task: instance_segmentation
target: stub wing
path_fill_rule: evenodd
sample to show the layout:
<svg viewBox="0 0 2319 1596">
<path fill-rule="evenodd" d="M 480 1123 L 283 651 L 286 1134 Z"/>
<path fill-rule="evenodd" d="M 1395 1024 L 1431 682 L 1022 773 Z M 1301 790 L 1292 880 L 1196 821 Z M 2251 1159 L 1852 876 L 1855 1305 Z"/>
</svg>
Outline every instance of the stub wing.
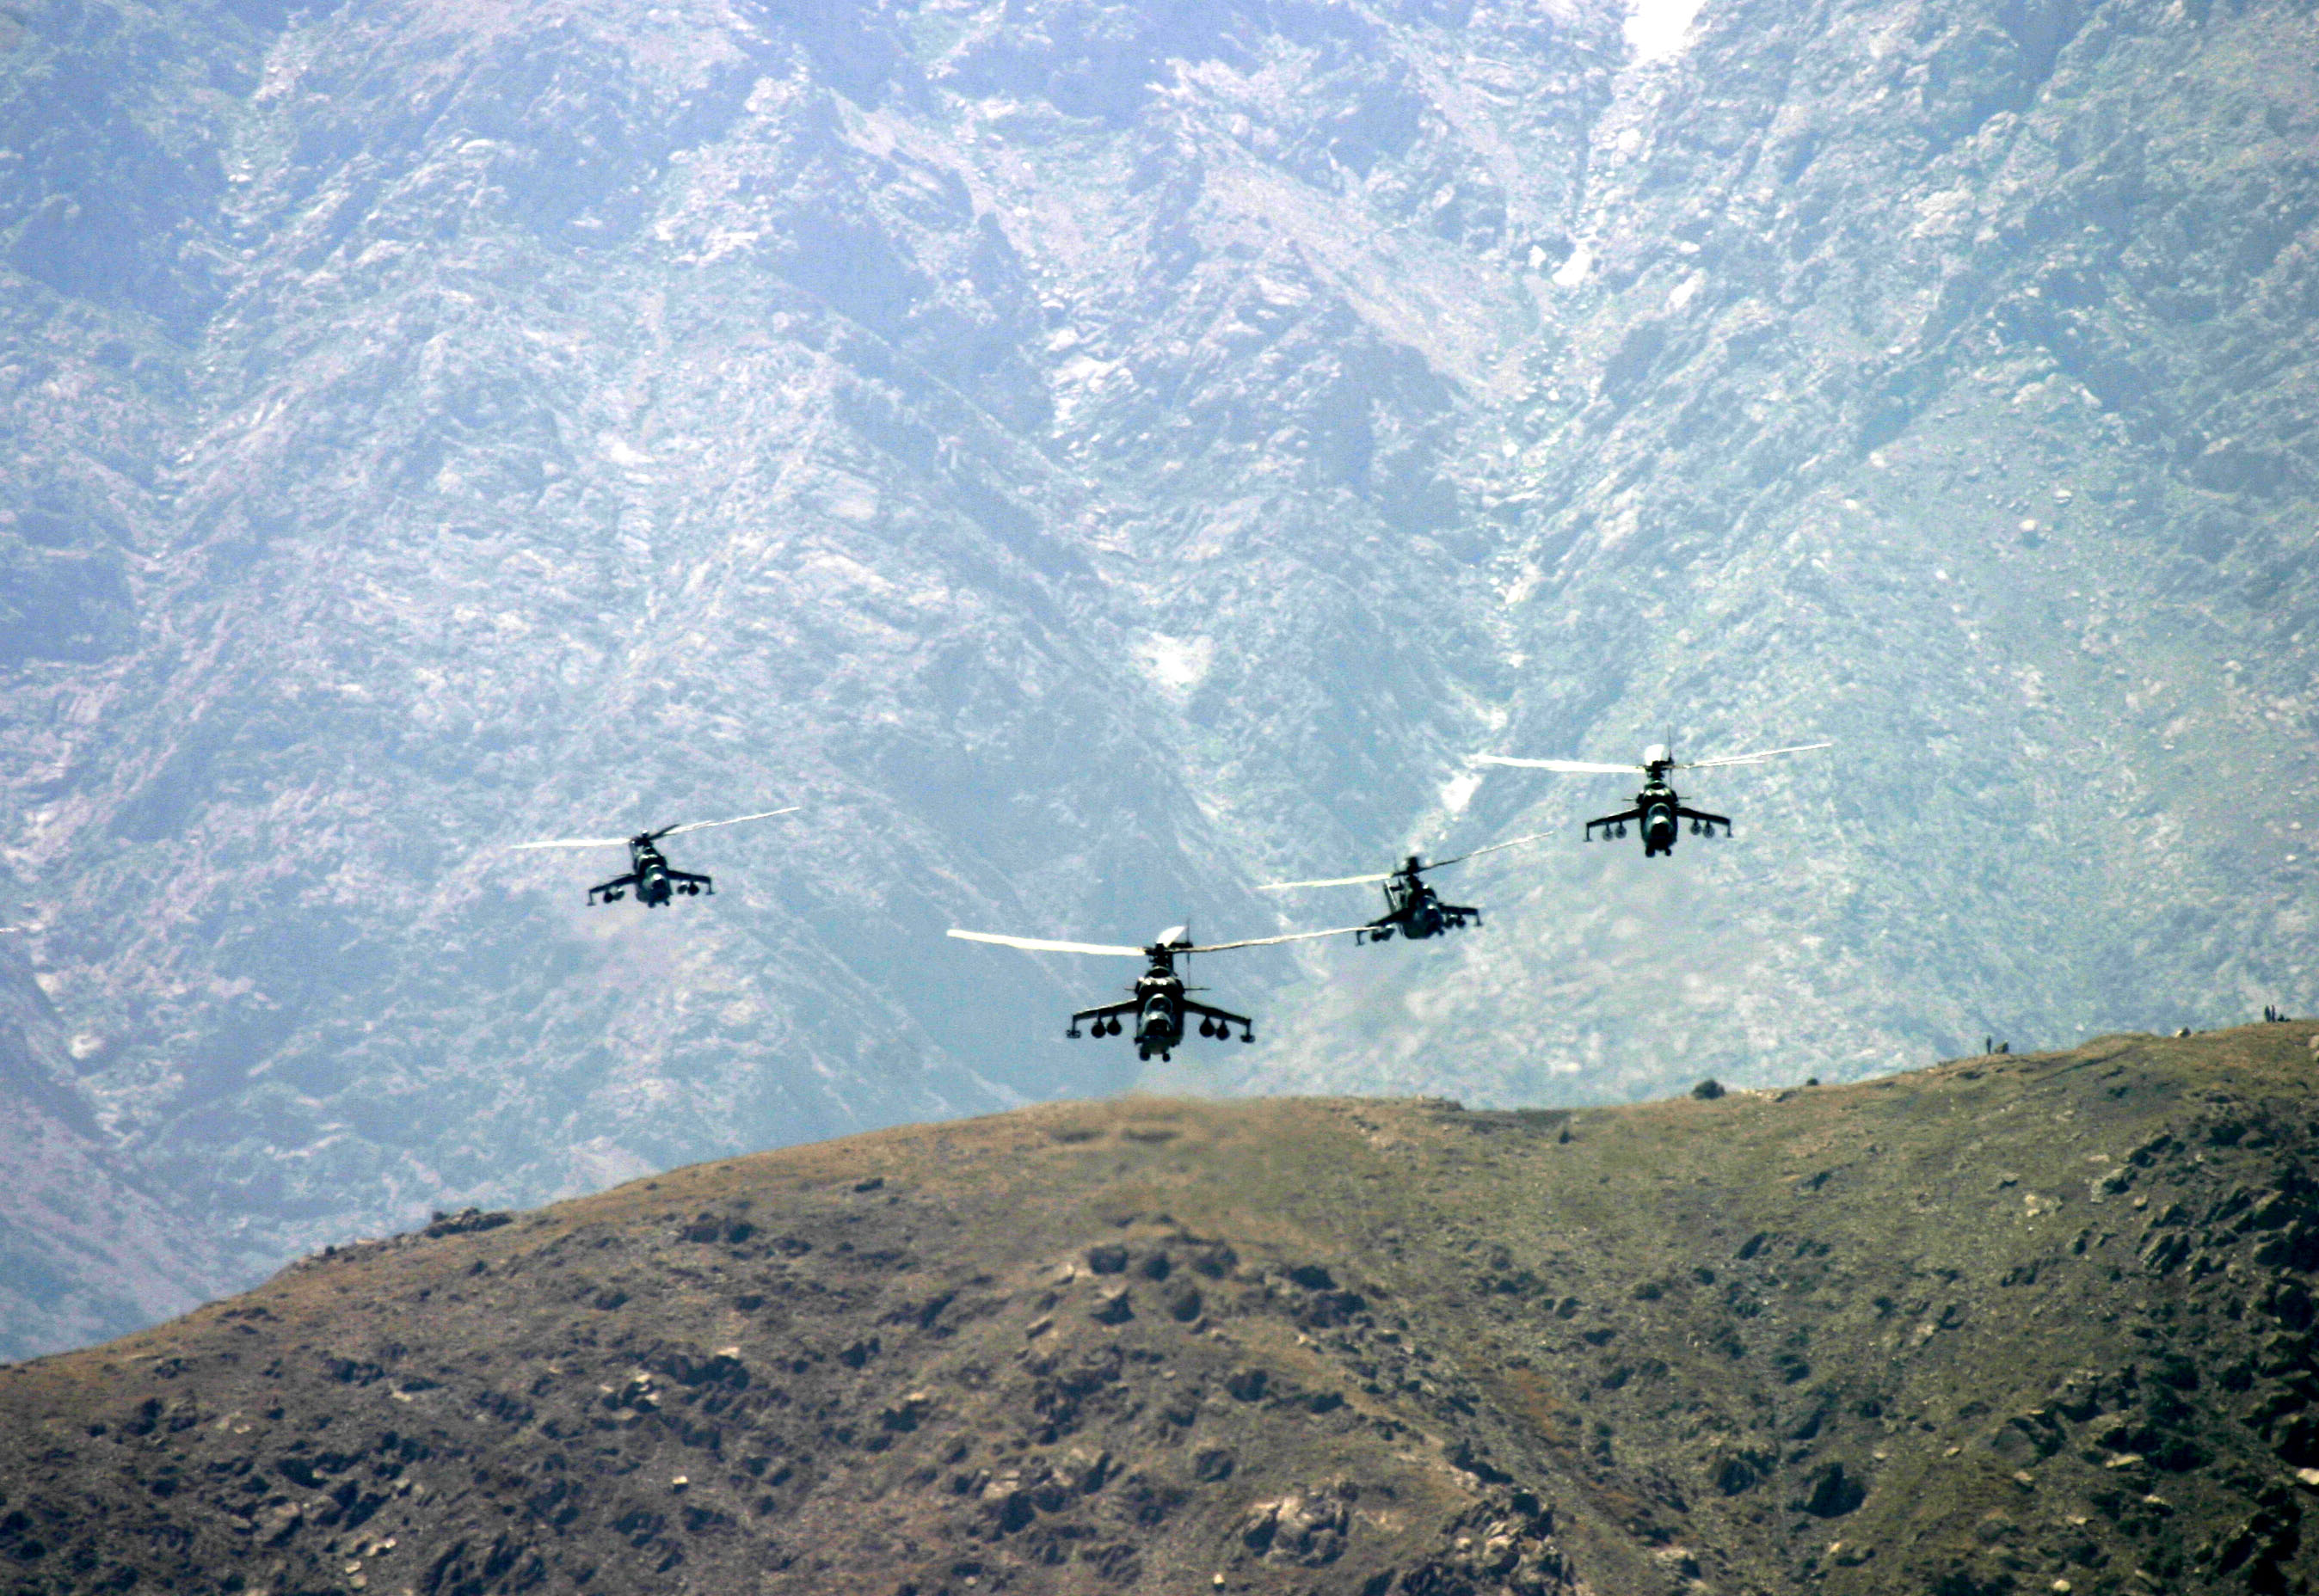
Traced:
<svg viewBox="0 0 2319 1596">
<path fill-rule="evenodd" d="M 1187 999 L 1184 1005 L 1186 1011 L 1189 1014 L 1201 1015 L 1210 1019 L 1241 1024 L 1245 1027 L 1252 1027 L 1252 1021 L 1247 1016 Z"/>
</svg>

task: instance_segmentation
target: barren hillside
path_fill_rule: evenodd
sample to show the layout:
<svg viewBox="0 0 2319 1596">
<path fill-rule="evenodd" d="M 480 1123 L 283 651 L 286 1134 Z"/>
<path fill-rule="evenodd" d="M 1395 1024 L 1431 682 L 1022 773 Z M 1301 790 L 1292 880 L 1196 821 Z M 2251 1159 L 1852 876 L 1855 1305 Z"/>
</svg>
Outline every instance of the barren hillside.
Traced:
<svg viewBox="0 0 2319 1596">
<path fill-rule="evenodd" d="M 15 1591 L 864 1591 L 1621 1592 L 2141 1592 L 2302 1590 L 2318 1564 L 2298 1530 L 2319 1454 L 2309 1371 L 2319 1213 L 2308 1082 L 2319 1031 L 2296 1023 L 2177 1041 L 2113 1035 L 2063 1054 L 1978 1058 L 1871 1085 L 1790 1087 L 1607 1110 L 1484 1113 L 1426 1099 L 1061 1104 L 699 1166 L 528 1214 L 472 1214 L 302 1260 L 257 1290 L 114 1344 L 0 1370 L 0 1546 Z"/>
</svg>

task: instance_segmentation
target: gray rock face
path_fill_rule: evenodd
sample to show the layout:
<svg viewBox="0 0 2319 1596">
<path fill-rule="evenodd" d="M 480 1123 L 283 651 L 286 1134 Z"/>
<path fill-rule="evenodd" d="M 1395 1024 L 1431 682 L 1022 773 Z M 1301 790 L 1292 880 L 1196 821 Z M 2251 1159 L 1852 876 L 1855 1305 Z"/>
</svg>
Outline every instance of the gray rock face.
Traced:
<svg viewBox="0 0 2319 1596">
<path fill-rule="evenodd" d="M 2311 984 L 2312 471 L 2314 24 L 2291 5 L 1711 3 L 1674 57 L 1631 61 L 1615 8 L 1344 5 L 381 5 L 320 13 L 62 5 L 3 23 L 0 699 L 21 953 L 65 1042 L 15 1093 L 59 1093 L 155 1224 L 213 1240 L 181 1258 L 188 1293 L 240 1282 L 299 1249 L 462 1206 L 524 1204 L 665 1164 L 871 1125 L 1127 1087 L 1452 1092 L 1472 1103 L 1614 1098 L 1756 1075 L 1773 1046 L 1808 1048 L 1832 1079 L 2010 1037 L 2232 1018 Z M 1189 1050 L 1142 1078 L 1123 1046 L 1062 1042 L 1061 1014 L 1127 971 L 943 942 L 950 924 L 1124 941 L 1188 915 L 1203 933 L 1353 922 L 1376 911 L 1349 888 L 1275 906 L 1246 888 L 1546 827 L 1561 836 L 1475 862 L 1452 892 L 1489 923 L 1439 944 L 1252 953 L 1200 975 L 1263 1022 L 1258 1048 Z M 1696 781 L 1738 834 L 1652 861 L 1577 835 L 1627 792 L 1616 781 L 1467 771 L 1474 751 L 1624 759 L 1672 726 L 1683 753 L 1837 737 L 1836 753 Z M 580 906 L 618 856 L 505 854 L 528 837 L 610 834 L 790 802 L 804 815 L 670 843 L 719 889 L 667 912 Z"/>
</svg>

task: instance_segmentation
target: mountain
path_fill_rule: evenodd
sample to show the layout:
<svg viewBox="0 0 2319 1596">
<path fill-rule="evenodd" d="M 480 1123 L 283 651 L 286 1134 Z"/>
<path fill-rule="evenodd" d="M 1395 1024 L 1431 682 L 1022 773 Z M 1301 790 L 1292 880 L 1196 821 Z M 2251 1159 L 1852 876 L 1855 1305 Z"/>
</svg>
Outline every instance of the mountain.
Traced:
<svg viewBox="0 0 2319 1596">
<path fill-rule="evenodd" d="M 2019 0 L 1709 5 L 1674 51 L 1631 52 L 1620 8 L 1427 3 L 985 4 L 352 0 L 332 8 L 54 0 L 0 21 L 0 780 L 23 954 L 64 1038 L 24 1092 L 65 1094 L 123 1191 L 192 1237 L 182 1305 L 320 1245 L 451 1209 L 528 1204 L 684 1162 L 895 1123 L 1118 1090 L 1453 1093 L 1477 1105 L 1622 1101 L 1717 1076 L 1861 1078 L 1980 1045 L 2220 1023 L 2311 993 L 2312 485 L 2313 20 L 2298 6 Z M 1248 888 L 1543 829 L 1456 880 L 1488 924 L 1442 946 L 1251 953 L 1201 977 L 1260 1022 L 1259 1045 L 1153 1064 L 1059 1032 L 1122 972 L 945 943 L 952 924 L 1116 942 L 1184 919 L 1223 935 L 1365 918 L 1358 892 L 1274 903 Z M 1836 738 L 1833 753 L 1703 776 L 1692 796 L 1739 824 L 1663 861 L 1575 840 L 1619 785 L 1471 770 L 1474 752 L 1624 757 L 1669 729 L 1691 753 Z M 671 913 L 581 907 L 619 858 L 504 850 L 795 803 L 799 816 L 671 843 L 720 888 Z"/>
<path fill-rule="evenodd" d="M 826 1591 L 2279 1591 L 2306 1588 L 2315 1565 L 2300 1528 L 2319 1470 L 2308 1375 L 2319 1222 L 2308 1091 L 2319 1027 L 2256 1026 L 2186 1041 L 2113 1035 L 2064 1053 L 1979 1057 L 1887 1079 L 1573 1111 L 1470 1111 L 1445 1099 L 1060 1104 L 698 1166 L 527 1214 L 473 1212 L 297 1262 L 259 1289 L 119 1342 L 0 1370 L 0 1541 L 25 1592 L 90 1590 Z"/>
</svg>

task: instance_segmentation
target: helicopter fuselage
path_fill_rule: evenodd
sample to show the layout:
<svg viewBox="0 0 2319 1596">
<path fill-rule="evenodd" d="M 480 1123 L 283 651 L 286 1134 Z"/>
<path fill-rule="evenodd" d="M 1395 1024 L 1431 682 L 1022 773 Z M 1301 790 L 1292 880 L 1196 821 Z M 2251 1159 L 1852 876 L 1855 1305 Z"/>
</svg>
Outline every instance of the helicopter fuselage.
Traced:
<svg viewBox="0 0 2319 1596">
<path fill-rule="evenodd" d="M 1184 983 L 1169 963 L 1157 963 L 1133 984 L 1138 1008 L 1134 1035 L 1139 1050 L 1166 1053 L 1183 1040 Z"/>
<path fill-rule="evenodd" d="M 631 843 L 631 871 L 636 879 L 635 893 L 639 901 L 649 906 L 659 906 L 671 902 L 672 892 L 666 859 L 652 843 Z"/>
<path fill-rule="evenodd" d="M 1635 798 L 1635 806 L 1640 813 L 1638 828 L 1644 842 L 1646 857 L 1672 852 L 1680 832 L 1676 818 L 1680 807 L 1680 797 L 1664 777 L 1650 778 Z"/>
</svg>

